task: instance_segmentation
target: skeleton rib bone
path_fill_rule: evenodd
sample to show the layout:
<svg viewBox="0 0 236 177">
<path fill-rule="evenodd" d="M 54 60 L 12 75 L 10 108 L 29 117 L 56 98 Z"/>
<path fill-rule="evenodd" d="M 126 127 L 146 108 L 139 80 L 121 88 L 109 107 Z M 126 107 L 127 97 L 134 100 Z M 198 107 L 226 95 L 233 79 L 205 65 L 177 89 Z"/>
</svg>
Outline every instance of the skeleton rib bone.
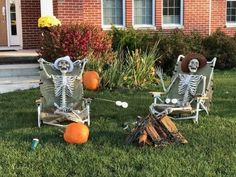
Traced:
<svg viewBox="0 0 236 177">
<path fill-rule="evenodd" d="M 179 84 L 178 90 L 178 94 L 183 95 L 184 95 L 183 98 L 182 104 L 185 104 L 190 101 L 191 97 L 195 95 L 197 91 L 198 86 L 203 77 L 202 75 L 195 75 L 183 74 L 179 74 L 180 81 Z"/>
</svg>

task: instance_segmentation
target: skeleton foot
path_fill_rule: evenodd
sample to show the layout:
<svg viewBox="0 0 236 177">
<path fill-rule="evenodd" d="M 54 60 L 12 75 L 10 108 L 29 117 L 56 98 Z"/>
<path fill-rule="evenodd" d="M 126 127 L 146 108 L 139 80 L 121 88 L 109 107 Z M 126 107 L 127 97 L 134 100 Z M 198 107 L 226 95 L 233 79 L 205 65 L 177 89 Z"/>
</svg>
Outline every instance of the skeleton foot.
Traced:
<svg viewBox="0 0 236 177">
<path fill-rule="evenodd" d="M 56 114 L 60 115 L 64 117 L 68 120 L 75 122 L 80 122 L 84 123 L 82 119 L 79 115 L 74 113 L 74 111 L 70 112 L 65 112 L 58 109 L 53 113 Z"/>
</svg>

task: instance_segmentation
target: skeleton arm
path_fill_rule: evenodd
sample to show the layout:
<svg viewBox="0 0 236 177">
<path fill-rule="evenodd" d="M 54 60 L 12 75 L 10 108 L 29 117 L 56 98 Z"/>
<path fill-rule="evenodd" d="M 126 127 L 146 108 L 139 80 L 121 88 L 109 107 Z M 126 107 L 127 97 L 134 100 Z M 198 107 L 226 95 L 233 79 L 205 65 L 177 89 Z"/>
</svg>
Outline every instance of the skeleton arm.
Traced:
<svg viewBox="0 0 236 177">
<path fill-rule="evenodd" d="M 161 67 L 157 67 L 156 72 L 156 74 L 160 79 L 164 92 L 166 92 L 166 88 L 163 80 L 163 69 Z"/>
<path fill-rule="evenodd" d="M 163 88 L 164 92 L 168 92 L 178 77 L 178 75 L 175 75 L 171 82 L 172 83 L 168 86 L 167 90 L 166 88 L 163 80 L 163 72 L 162 68 L 158 67 L 156 71 L 157 76 L 159 77 Z"/>
<path fill-rule="evenodd" d="M 44 63 L 49 64 L 51 65 L 52 63 L 46 61 L 42 58 L 41 58 L 37 61 L 39 62 L 42 69 L 43 69 L 45 73 L 48 78 L 52 78 L 52 75 L 49 75 L 44 65 Z"/>
<path fill-rule="evenodd" d="M 73 63 L 75 65 L 80 65 L 80 69 L 81 69 L 79 76 L 76 77 L 76 79 L 81 80 L 82 76 L 82 75 L 84 71 L 85 66 L 88 60 L 85 58 L 82 60 L 78 60 Z"/>
</svg>

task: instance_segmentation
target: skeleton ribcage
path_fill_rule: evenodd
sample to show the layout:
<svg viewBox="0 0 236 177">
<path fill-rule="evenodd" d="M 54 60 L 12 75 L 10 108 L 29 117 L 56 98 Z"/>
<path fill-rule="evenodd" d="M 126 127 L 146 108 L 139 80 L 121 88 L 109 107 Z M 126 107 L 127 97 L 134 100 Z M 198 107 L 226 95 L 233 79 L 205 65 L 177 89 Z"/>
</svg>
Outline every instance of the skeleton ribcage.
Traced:
<svg viewBox="0 0 236 177">
<path fill-rule="evenodd" d="M 65 89 L 66 96 L 72 97 L 74 89 L 74 82 L 76 78 L 72 76 L 65 76 L 65 78 L 62 77 L 64 76 L 60 76 L 61 75 L 57 76 L 53 76 L 54 88 L 56 98 L 57 97 L 63 96 L 62 95 L 63 89 Z M 63 81 L 64 78 L 64 83 Z"/>
<path fill-rule="evenodd" d="M 179 74 L 179 76 L 180 80 L 178 90 L 178 94 L 183 95 L 184 95 L 184 99 L 183 97 L 184 102 L 189 101 L 193 95 L 194 96 L 196 94 L 198 86 L 202 78 L 202 76 L 200 75 L 193 75 L 183 74 Z"/>
</svg>

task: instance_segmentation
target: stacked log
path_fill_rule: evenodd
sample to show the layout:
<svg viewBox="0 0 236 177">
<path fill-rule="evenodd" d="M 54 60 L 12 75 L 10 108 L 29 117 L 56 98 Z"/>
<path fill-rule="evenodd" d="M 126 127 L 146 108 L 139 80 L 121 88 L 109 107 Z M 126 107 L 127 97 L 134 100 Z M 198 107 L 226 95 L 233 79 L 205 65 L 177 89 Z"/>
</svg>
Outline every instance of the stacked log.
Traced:
<svg viewBox="0 0 236 177">
<path fill-rule="evenodd" d="M 137 143 L 142 146 L 146 144 L 155 146 L 156 147 L 174 143 L 179 143 L 184 144 L 188 143 L 184 136 L 180 133 L 175 125 L 168 115 L 154 116 L 151 114 L 146 117 L 139 117 L 135 126 L 127 137 L 126 142 L 129 144 L 133 143 Z"/>
</svg>

